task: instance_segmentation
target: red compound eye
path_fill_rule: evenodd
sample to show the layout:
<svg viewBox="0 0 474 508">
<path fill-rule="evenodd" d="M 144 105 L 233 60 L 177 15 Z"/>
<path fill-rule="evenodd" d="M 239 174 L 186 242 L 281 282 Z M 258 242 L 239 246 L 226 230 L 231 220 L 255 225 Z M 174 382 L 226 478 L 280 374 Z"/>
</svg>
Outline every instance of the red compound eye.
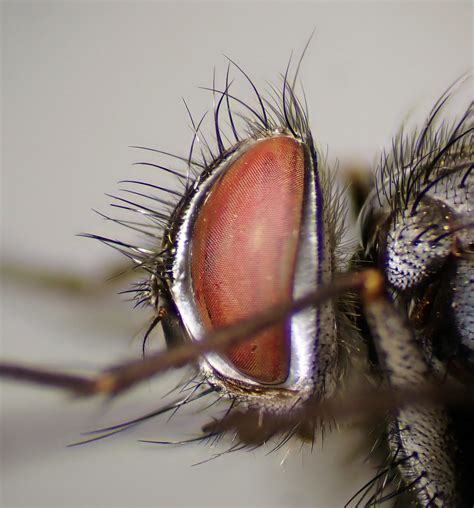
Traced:
<svg viewBox="0 0 474 508">
<path fill-rule="evenodd" d="M 217 328 L 251 316 L 258 312 L 292 297 L 304 194 L 304 149 L 294 138 L 277 136 L 257 142 L 229 166 L 224 174 L 213 186 L 198 214 L 192 236 L 191 271 L 196 304 L 204 326 L 209 329 Z M 225 356 L 238 371 L 261 383 L 274 384 L 284 383 L 288 375 L 290 362 L 289 323 L 274 326 L 254 336 L 249 341 L 230 349 Z"/>
</svg>

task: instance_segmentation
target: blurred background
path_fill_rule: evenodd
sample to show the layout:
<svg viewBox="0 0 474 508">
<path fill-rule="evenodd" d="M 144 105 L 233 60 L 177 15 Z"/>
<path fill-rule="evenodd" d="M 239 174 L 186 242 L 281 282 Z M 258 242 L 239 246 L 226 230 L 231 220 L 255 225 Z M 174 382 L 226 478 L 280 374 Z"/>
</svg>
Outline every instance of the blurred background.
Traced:
<svg viewBox="0 0 474 508">
<path fill-rule="evenodd" d="M 57 368 L 95 369 L 125 358 L 136 358 L 150 313 L 135 310 L 116 293 L 128 283 L 102 283 L 122 262 L 121 256 L 95 242 L 74 236 L 78 233 L 91 232 L 119 238 L 131 237 L 93 213 L 91 208 L 107 212 L 109 200 L 103 193 L 116 191 L 119 179 L 143 179 L 155 184 L 167 183 L 162 173 L 130 166 L 138 160 L 158 161 L 128 147 L 140 144 L 187 156 L 192 135 L 181 97 L 185 97 L 196 118 L 212 106 L 212 94 L 197 88 L 211 86 L 214 68 L 222 86 L 226 68 L 224 53 L 241 64 L 262 90 L 277 82 L 292 52 L 298 57 L 314 28 L 315 34 L 301 69 L 314 137 L 331 161 L 370 167 L 404 121 L 421 121 L 444 90 L 472 66 L 472 2 L 333 2 L 41 2 L 2 2 L 2 160 L 1 195 L 2 263 L 11 267 L 10 276 L 3 279 L 1 298 L 1 356 Z M 268 455 L 271 448 L 231 454 L 198 466 L 191 466 L 226 450 L 225 443 L 211 448 L 201 444 L 169 448 L 138 443 L 139 439 L 183 439 L 196 435 L 212 413 L 179 412 L 171 421 L 161 417 L 114 438 L 82 447 L 67 448 L 84 431 L 139 416 L 165 403 L 164 395 L 185 372 L 151 382 L 107 406 L 100 401 L 75 401 L 56 391 L 2 383 L 0 426 L 0 504 L 5 507 L 194 506 L 277 506 L 340 507 L 375 473 L 374 464 L 365 460 L 372 437 L 365 428 L 342 429 L 317 442 L 313 451 L 296 443 Z M 86 281 L 83 293 L 48 288 L 49 276 L 62 273 Z M 473 93 L 469 85 L 451 105 L 453 113 L 462 113 L 457 105 Z"/>
</svg>

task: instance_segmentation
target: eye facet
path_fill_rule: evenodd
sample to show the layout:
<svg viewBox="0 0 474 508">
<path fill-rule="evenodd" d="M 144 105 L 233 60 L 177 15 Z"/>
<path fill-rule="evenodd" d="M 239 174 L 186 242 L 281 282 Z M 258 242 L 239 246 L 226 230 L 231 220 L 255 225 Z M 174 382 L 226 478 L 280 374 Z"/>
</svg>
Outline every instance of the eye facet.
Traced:
<svg viewBox="0 0 474 508">
<path fill-rule="evenodd" d="M 191 272 L 194 295 L 201 319 L 207 329 L 217 328 L 251 316 L 273 305 L 291 298 L 293 287 L 303 202 L 304 180 L 304 153 L 302 145 L 292 138 L 283 135 L 259 141 L 236 160 L 213 186 L 197 216 L 191 242 Z M 241 345 L 233 347 L 226 356 L 232 365 L 243 374 L 261 383 L 280 384 L 286 380 L 289 372 L 290 352 L 288 322 L 268 329 Z"/>
</svg>

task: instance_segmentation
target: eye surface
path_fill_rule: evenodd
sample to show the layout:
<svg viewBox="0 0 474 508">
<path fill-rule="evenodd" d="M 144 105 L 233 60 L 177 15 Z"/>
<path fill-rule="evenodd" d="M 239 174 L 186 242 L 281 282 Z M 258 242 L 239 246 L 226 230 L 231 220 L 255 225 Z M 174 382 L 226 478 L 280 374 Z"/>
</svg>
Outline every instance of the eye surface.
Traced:
<svg viewBox="0 0 474 508">
<path fill-rule="evenodd" d="M 206 328 L 210 329 L 231 324 L 291 297 L 300 231 L 304 184 L 304 153 L 301 145 L 293 138 L 278 136 L 257 142 L 234 162 L 215 184 L 198 214 L 193 234 L 191 251 L 193 288 L 198 309 Z M 262 332 L 249 341 L 232 348 L 226 356 L 240 372 L 262 383 L 277 384 L 284 382 L 288 376 L 290 352 L 288 322 Z"/>
</svg>

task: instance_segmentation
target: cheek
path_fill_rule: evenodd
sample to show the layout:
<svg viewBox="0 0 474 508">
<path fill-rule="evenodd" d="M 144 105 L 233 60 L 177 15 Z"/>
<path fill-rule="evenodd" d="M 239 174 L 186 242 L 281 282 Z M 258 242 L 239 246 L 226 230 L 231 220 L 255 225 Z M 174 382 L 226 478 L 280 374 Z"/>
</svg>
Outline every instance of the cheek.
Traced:
<svg viewBox="0 0 474 508">
<path fill-rule="evenodd" d="M 258 312 L 292 297 L 293 285 L 304 195 L 304 150 L 297 141 L 288 137 L 277 137 L 261 141 L 236 160 L 213 188 L 197 216 L 192 241 L 192 278 L 196 303 L 204 325 L 209 329 L 221 327 L 251 316 Z M 288 322 L 272 327 L 252 337 L 249 341 L 230 349 L 225 356 L 238 371 L 262 383 L 275 384 L 284 382 L 288 375 L 290 360 L 290 351 Z"/>
</svg>

